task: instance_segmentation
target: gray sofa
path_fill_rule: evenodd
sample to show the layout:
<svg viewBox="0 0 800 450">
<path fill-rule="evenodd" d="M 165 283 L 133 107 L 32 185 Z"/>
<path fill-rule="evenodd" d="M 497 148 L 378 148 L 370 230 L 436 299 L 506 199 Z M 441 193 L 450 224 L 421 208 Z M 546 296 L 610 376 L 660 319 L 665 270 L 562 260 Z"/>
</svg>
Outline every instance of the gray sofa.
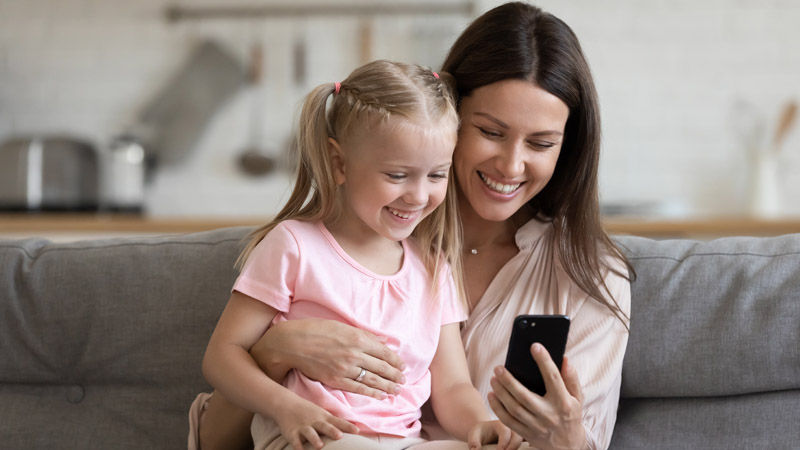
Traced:
<svg viewBox="0 0 800 450">
<path fill-rule="evenodd" d="M 224 303 L 235 275 L 232 265 L 248 228 L 232 228 L 188 235 L 141 238 L 121 238 L 59 244 L 37 239 L 0 242 L 0 448 L 79 448 L 83 449 L 178 448 L 186 446 L 187 408 L 196 393 L 208 389 L 199 370 L 203 349 Z M 624 368 L 621 403 L 612 448 L 800 448 L 800 234 L 774 238 L 729 238 L 706 242 L 682 240 L 658 241 L 634 237 L 616 237 L 639 274 L 632 286 L 632 327 Z"/>
</svg>

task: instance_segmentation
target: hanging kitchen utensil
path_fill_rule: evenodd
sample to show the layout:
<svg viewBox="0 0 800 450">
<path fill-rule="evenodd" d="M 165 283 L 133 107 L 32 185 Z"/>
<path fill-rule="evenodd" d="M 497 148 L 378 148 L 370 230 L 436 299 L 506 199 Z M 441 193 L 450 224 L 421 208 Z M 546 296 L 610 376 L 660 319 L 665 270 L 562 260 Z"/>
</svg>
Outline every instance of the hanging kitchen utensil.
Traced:
<svg viewBox="0 0 800 450">
<path fill-rule="evenodd" d="M 774 136 L 772 142 L 772 151 L 777 154 L 780 153 L 783 142 L 793 127 L 795 122 L 798 107 L 796 101 L 791 100 L 785 104 L 781 112 Z"/>
<path fill-rule="evenodd" d="M 149 159 L 155 159 L 158 164 L 178 162 L 189 153 L 198 141 L 203 131 L 222 104 L 243 85 L 245 76 L 241 65 L 219 45 L 212 41 L 204 41 L 198 45 L 189 59 L 141 114 L 137 122 L 128 133 L 141 141 Z"/>
<path fill-rule="evenodd" d="M 306 62 L 307 54 L 306 41 L 304 35 L 297 35 L 294 40 L 292 49 L 293 69 L 293 78 L 295 86 L 300 87 L 304 86 L 307 78 L 307 60 Z"/>
<path fill-rule="evenodd" d="M 373 31 L 372 20 L 369 18 L 364 18 L 359 24 L 359 59 L 361 65 L 368 63 L 373 59 Z"/>
<path fill-rule="evenodd" d="M 249 118 L 249 145 L 239 154 L 238 161 L 240 169 L 246 174 L 252 176 L 262 176 L 272 172 L 276 165 L 276 161 L 268 155 L 263 143 L 264 111 L 264 99 L 262 95 L 262 81 L 264 73 L 264 58 L 263 47 L 259 41 L 251 45 L 248 75 L 249 92 L 251 107 Z"/>
</svg>

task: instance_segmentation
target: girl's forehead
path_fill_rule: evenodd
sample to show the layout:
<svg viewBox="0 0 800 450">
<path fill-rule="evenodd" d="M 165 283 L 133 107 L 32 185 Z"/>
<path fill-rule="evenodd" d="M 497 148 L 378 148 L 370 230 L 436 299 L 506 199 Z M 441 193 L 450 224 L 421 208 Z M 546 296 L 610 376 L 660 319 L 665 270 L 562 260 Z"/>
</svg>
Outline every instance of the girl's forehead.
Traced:
<svg viewBox="0 0 800 450">
<path fill-rule="evenodd" d="M 400 133 L 407 135 L 414 135 L 422 139 L 438 139 L 451 136 L 454 140 L 456 138 L 458 125 L 454 115 L 452 119 L 446 117 L 442 117 L 435 121 L 411 120 L 401 116 L 396 115 L 380 120 L 363 121 L 360 125 L 356 125 L 350 134 L 345 140 L 352 142 L 365 139 L 373 139 L 377 137 L 385 137 L 390 138 Z"/>
<path fill-rule="evenodd" d="M 452 155 L 457 136 L 457 129 L 447 126 L 434 126 L 434 124 L 416 124 L 406 121 L 406 123 L 387 126 L 374 127 L 369 130 L 364 130 L 341 144 L 345 152 L 354 155 L 358 159 L 368 160 L 373 162 L 406 159 L 419 160 L 438 159 L 449 160 Z"/>
</svg>

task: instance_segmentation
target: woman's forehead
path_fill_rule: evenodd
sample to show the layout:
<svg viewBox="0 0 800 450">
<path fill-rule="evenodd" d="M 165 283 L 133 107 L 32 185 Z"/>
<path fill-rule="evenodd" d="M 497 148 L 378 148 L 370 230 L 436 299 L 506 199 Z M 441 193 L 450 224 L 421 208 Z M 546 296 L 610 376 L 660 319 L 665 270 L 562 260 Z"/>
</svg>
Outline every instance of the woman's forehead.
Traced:
<svg viewBox="0 0 800 450">
<path fill-rule="evenodd" d="M 508 126 L 539 129 L 544 128 L 562 130 L 569 115 L 569 108 L 562 100 L 532 82 L 523 80 L 504 80 L 477 88 L 468 96 L 462 98 L 460 110 L 461 115 L 486 117 Z"/>
</svg>

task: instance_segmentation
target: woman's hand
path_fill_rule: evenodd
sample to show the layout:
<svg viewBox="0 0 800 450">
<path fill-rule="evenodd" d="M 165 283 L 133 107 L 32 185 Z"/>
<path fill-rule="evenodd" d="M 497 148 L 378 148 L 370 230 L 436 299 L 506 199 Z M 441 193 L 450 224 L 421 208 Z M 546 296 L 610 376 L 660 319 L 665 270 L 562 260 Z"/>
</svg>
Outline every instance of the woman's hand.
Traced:
<svg viewBox="0 0 800 450">
<path fill-rule="evenodd" d="M 395 394 L 400 391 L 398 384 L 405 381 L 402 371 L 404 364 L 398 355 L 387 347 L 378 337 L 371 333 L 334 320 L 316 319 L 305 319 L 280 322 L 272 325 L 257 343 L 251 348 L 250 353 L 262 368 L 273 380 L 282 381 L 288 371 L 294 367 L 308 377 L 333 388 L 382 399 L 388 394 Z M 363 367 L 367 372 L 357 381 Z"/>
<path fill-rule="evenodd" d="M 561 373 L 543 346 L 535 343 L 531 348 L 531 353 L 541 371 L 547 391 L 543 397 L 528 390 L 503 367 L 496 367 L 491 383 L 493 390 L 488 397 L 491 408 L 502 422 L 523 437 L 531 446 L 541 449 L 580 449 L 586 447 L 585 430 L 581 421 L 583 396 L 577 372 L 569 363 L 566 356 L 563 360 Z"/>
<path fill-rule="evenodd" d="M 497 443 L 496 450 L 514 450 L 518 449 L 522 442 L 522 438 L 498 420 L 492 421 L 480 422 L 468 433 L 468 444 L 470 449 L 480 449 L 484 444 Z"/>
</svg>

